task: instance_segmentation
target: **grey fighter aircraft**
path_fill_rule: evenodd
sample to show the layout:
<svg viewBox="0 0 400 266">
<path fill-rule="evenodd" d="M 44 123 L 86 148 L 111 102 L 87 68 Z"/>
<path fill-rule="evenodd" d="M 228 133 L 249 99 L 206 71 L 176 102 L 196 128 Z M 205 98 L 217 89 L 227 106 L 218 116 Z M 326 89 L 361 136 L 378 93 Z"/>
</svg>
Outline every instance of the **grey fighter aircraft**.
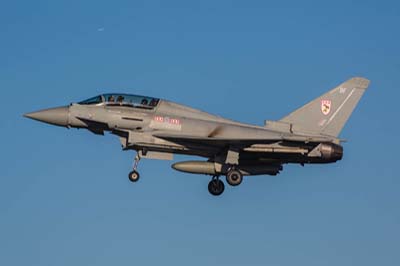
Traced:
<svg viewBox="0 0 400 266">
<path fill-rule="evenodd" d="M 204 160 L 178 162 L 171 166 L 176 170 L 189 173 L 210 175 L 212 178 L 207 187 L 211 195 L 220 196 L 226 187 L 219 177 L 224 175 L 228 184 L 235 187 L 241 184 L 244 176 L 263 175 L 276 175 L 283 169 L 283 165 L 288 163 L 307 164 L 332 163 L 342 159 L 343 154 L 342 141 L 338 136 L 369 84 L 369 80 L 363 78 L 355 77 L 317 98 L 278 121 L 266 121 L 264 126 L 251 125 L 230 120 L 182 105 L 152 97 L 116 93 L 104 94 L 67 106 L 48 109 L 25 114 L 29 118 L 54 125 L 70 128 L 83 128 L 99 135 L 109 132 L 119 137 L 123 150 L 133 150 L 137 151 L 132 172 L 129 173 L 129 180 L 136 183 L 139 179 L 138 165 L 140 158 L 172 160 L 174 154 L 180 154 L 204 157 Z"/>
</svg>

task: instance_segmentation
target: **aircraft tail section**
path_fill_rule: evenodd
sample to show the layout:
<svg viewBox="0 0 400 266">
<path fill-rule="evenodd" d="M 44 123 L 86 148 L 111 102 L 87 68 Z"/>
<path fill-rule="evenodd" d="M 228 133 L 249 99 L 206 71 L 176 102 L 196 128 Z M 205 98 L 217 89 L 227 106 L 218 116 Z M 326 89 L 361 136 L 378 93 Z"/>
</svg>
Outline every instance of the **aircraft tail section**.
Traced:
<svg viewBox="0 0 400 266">
<path fill-rule="evenodd" d="M 326 135 L 337 137 L 340 133 L 365 91 L 369 85 L 370 81 L 364 78 L 358 77 L 354 77 L 343 83 L 330 91 L 291 113 L 279 121 L 280 122 L 292 125 L 295 130 Z"/>
</svg>

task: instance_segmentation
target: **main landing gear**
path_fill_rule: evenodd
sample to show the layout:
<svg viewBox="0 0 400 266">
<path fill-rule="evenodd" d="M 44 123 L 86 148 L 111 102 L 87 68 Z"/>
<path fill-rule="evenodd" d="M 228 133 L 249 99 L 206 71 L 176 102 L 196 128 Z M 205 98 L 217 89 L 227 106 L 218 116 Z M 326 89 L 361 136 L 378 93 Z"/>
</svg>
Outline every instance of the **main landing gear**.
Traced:
<svg viewBox="0 0 400 266">
<path fill-rule="evenodd" d="M 219 179 L 219 176 L 213 176 L 212 180 L 209 182 L 208 187 L 209 193 L 213 195 L 214 196 L 219 196 L 224 192 L 225 186 L 223 182 Z M 243 176 L 242 173 L 234 168 L 232 168 L 227 172 L 226 176 L 226 180 L 229 185 L 233 186 L 237 186 L 241 184 L 243 180 Z"/>
<path fill-rule="evenodd" d="M 236 168 L 231 168 L 226 175 L 226 180 L 229 185 L 233 186 L 237 186 L 241 184 L 243 180 L 243 176 L 241 172 L 240 171 L 235 169 Z"/>
<path fill-rule="evenodd" d="M 139 165 L 140 158 L 139 154 L 137 154 L 134 160 L 133 171 L 130 172 L 128 176 L 129 180 L 132 182 L 136 182 L 140 179 L 140 175 L 138 171 L 137 172 L 138 163 Z"/>
<path fill-rule="evenodd" d="M 225 186 L 223 182 L 219 179 L 219 176 L 213 176 L 212 180 L 209 182 L 208 187 L 209 192 L 214 196 L 219 196 L 224 192 Z"/>
</svg>

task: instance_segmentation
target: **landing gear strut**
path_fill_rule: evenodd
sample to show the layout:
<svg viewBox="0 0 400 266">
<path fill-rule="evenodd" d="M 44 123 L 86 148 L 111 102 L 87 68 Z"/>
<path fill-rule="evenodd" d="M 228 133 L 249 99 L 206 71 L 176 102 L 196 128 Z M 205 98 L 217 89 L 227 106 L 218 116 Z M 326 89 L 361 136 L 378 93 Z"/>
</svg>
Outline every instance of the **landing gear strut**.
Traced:
<svg viewBox="0 0 400 266">
<path fill-rule="evenodd" d="M 208 188 L 209 192 L 214 196 L 220 196 L 224 191 L 225 187 L 224 183 L 220 180 L 218 176 L 214 176 L 210 182 L 209 181 Z"/>
<path fill-rule="evenodd" d="M 138 164 L 140 160 L 140 157 L 138 153 L 135 157 L 134 162 L 133 169 L 134 170 L 129 173 L 128 177 L 131 182 L 137 182 L 139 180 L 140 176 L 139 172 L 137 170 Z"/>
</svg>

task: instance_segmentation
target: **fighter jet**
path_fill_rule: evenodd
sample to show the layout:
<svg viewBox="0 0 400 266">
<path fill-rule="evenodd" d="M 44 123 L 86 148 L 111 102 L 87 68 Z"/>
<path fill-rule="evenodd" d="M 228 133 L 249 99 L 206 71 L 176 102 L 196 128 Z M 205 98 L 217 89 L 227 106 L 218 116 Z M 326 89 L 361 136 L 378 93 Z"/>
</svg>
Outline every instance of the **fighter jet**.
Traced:
<svg viewBox="0 0 400 266">
<path fill-rule="evenodd" d="M 86 129 L 95 134 L 102 135 L 107 131 L 119 138 L 123 150 L 136 150 L 133 169 L 129 174 L 129 180 L 136 183 L 139 179 L 138 164 L 141 158 L 152 159 L 172 160 L 175 154 L 191 155 L 205 158 L 200 160 L 178 162 L 172 165 L 173 169 L 187 173 L 208 175 L 212 177 L 208 185 L 209 192 L 216 197 L 224 192 L 225 186 L 220 177 L 224 175 L 229 186 L 237 186 L 241 184 L 244 176 L 265 175 L 277 175 L 285 164 L 324 164 L 337 162 L 342 159 L 343 153 L 342 140 L 338 137 L 344 126 L 369 84 L 369 80 L 358 77 L 354 77 L 277 121 L 265 121 L 263 126 L 241 123 L 173 102 L 152 97 L 118 93 L 103 94 L 68 106 L 58 107 L 25 114 L 25 117 L 61 127 Z"/>
</svg>

